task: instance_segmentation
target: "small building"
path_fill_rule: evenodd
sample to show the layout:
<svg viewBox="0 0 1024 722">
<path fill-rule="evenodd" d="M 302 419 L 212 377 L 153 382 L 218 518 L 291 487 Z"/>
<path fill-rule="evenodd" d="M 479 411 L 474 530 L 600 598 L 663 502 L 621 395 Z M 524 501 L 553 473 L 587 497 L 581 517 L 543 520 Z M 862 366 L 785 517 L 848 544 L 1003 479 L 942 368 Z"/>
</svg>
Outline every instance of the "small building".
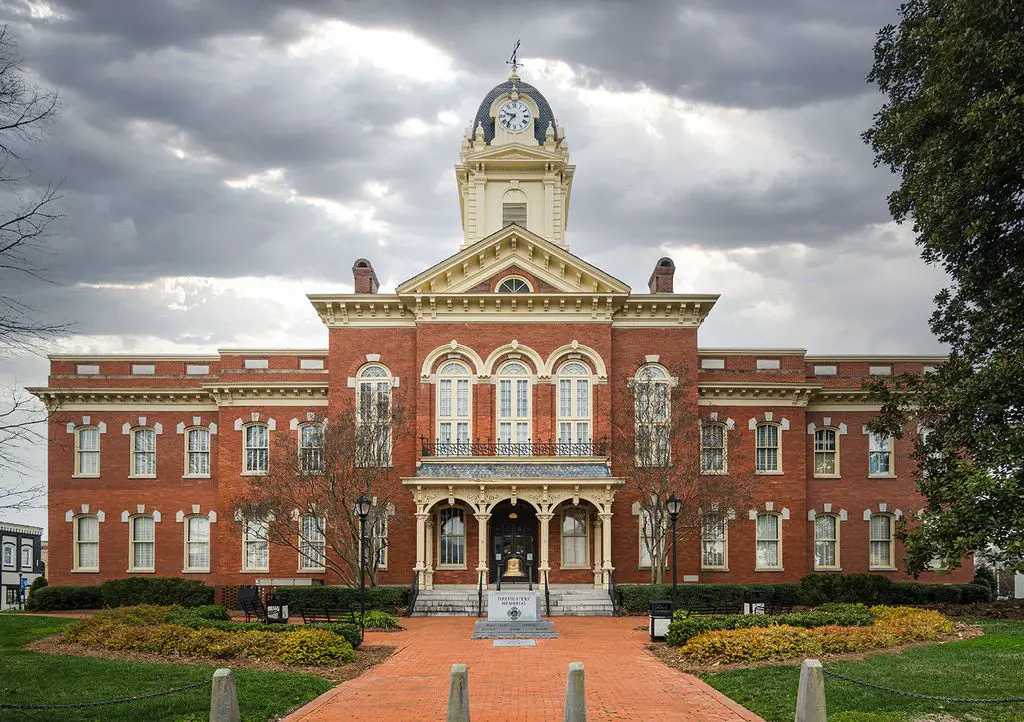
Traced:
<svg viewBox="0 0 1024 722">
<path fill-rule="evenodd" d="M 27 589 L 35 579 L 43 574 L 44 564 L 41 556 L 43 528 L 0 521 L 0 548 L 3 552 L 0 556 L 0 610 L 21 608 L 27 595 Z"/>
</svg>

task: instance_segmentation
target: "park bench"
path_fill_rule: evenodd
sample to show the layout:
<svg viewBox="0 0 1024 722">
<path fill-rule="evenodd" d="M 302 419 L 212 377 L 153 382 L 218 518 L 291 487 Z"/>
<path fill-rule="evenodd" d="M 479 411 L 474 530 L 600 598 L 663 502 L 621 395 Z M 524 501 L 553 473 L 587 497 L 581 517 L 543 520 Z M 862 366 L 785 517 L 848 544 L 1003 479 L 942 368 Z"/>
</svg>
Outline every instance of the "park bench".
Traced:
<svg viewBox="0 0 1024 722">
<path fill-rule="evenodd" d="M 258 595 L 248 598 L 239 598 L 239 604 L 245 615 L 246 622 L 250 622 L 254 619 L 257 621 L 267 623 L 267 612 Z"/>
<path fill-rule="evenodd" d="M 341 622 L 353 624 L 361 626 L 361 619 L 358 608 L 352 607 L 344 609 L 310 606 L 304 606 L 300 608 L 300 613 L 305 624 L 323 622 L 330 623 L 337 622 Z"/>
<path fill-rule="evenodd" d="M 743 611 L 743 602 L 740 600 L 715 600 L 698 599 L 691 600 L 681 605 L 681 609 L 684 613 L 684 616 L 697 615 L 726 614 L 741 614 Z"/>
</svg>

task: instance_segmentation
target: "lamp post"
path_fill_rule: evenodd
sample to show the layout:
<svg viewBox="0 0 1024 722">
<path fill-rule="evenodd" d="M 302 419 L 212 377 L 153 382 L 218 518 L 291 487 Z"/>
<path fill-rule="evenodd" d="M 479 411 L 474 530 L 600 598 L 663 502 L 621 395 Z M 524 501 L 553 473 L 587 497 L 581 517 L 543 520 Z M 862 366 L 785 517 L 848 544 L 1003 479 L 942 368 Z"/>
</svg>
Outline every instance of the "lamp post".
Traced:
<svg viewBox="0 0 1024 722">
<path fill-rule="evenodd" d="M 667 510 L 671 521 L 672 545 L 672 594 L 673 610 L 675 607 L 676 602 L 677 580 L 677 549 L 676 545 L 677 533 L 677 522 L 681 507 L 681 501 L 673 490 L 668 498 L 666 504 Z"/>
<path fill-rule="evenodd" d="M 359 567 L 360 591 L 360 619 L 362 620 L 365 616 L 365 568 L 366 552 L 365 523 L 367 515 L 369 514 L 370 504 L 364 495 L 360 495 L 355 505 L 355 513 L 359 519 L 360 531 L 360 543 L 359 548 L 360 552 Z"/>
</svg>

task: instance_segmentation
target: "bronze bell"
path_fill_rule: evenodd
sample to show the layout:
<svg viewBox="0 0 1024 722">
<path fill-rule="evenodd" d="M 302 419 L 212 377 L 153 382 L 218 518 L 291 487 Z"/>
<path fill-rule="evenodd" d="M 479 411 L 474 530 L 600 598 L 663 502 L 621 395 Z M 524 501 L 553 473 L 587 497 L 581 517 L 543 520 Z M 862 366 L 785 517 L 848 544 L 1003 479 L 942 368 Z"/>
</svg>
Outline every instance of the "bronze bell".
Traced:
<svg viewBox="0 0 1024 722">
<path fill-rule="evenodd" d="M 507 563 L 504 577 L 523 577 L 524 573 L 521 567 L 521 562 L 518 556 L 512 556 Z"/>
</svg>

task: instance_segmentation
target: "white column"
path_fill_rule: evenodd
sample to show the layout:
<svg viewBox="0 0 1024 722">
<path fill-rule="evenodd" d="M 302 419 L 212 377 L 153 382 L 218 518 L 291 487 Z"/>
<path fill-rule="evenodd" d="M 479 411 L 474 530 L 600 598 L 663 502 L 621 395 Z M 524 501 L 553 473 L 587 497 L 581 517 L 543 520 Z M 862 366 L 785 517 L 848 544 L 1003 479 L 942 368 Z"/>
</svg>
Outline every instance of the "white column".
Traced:
<svg viewBox="0 0 1024 722">
<path fill-rule="evenodd" d="M 611 558 L 611 545 L 612 541 L 611 534 L 611 523 L 612 513 L 609 511 L 599 514 L 602 521 L 603 555 L 603 561 L 602 565 L 603 577 L 603 585 L 606 589 L 610 583 L 610 574 L 614 569 Z"/>
<path fill-rule="evenodd" d="M 553 516 L 551 512 L 545 513 L 538 513 L 537 518 L 540 524 L 540 560 L 538 570 L 538 583 L 543 586 L 547 578 L 547 574 L 550 570 L 549 557 L 550 522 Z"/>
<path fill-rule="evenodd" d="M 432 589 L 433 585 L 434 565 L 433 561 L 434 539 L 433 533 L 434 527 L 434 518 L 431 513 L 426 521 L 425 528 L 425 589 Z"/>
<path fill-rule="evenodd" d="M 601 588 L 603 575 L 601 567 L 602 565 L 602 538 L 603 522 L 599 516 L 595 518 L 594 527 L 592 532 L 593 540 L 593 561 L 594 583 L 595 588 Z"/>
<path fill-rule="evenodd" d="M 416 563 L 414 570 L 417 574 L 419 583 L 422 588 L 425 584 L 424 572 L 426 568 L 425 561 L 425 529 L 426 521 L 429 515 L 424 512 L 417 512 L 416 515 Z"/>
<path fill-rule="evenodd" d="M 478 577 L 483 571 L 483 585 L 486 590 L 488 581 L 487 551 L 488 549 L 488 521 L 491 514 L 483 513 L 479 513 L 474 515 L 478 523 L 478 563 L 477 567 Z"/>
</svg>

